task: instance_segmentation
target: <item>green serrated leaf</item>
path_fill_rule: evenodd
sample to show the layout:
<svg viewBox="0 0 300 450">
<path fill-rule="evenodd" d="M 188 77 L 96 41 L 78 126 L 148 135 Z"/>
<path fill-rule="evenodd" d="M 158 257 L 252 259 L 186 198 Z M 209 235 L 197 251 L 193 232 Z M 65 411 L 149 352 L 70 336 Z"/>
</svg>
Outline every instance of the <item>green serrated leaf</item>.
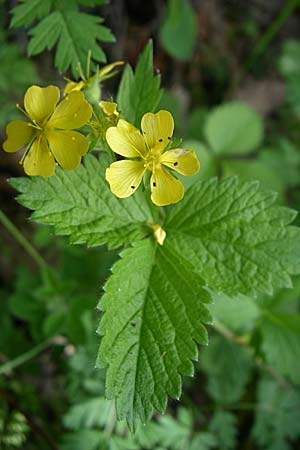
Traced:
<svg viewBox="0 0 300 450">
<path fill-rule="evenodd" d="M 188 0 L 168 0 L 168 10 L 160 31 L 160 38 L 163 46 L 173 57 L 184 61 L 189 60 L 192 56 L 196 42 L 197 32 L 197 20 L 196 15 Z"/>
<path fill-rule="evenodd" d="M 58 168 L 55 175 L 49 178 L 40 177 L 11 179 L 10 183 L 23 194 L 18 196 L 18 201 L 28 208 L 36 210 L 30 217 L 37 222 L 54 226 L 57 234 L 68 235 L 72 243 L 87 243 L 90 247 L 107 243 L 112 247 L 116 247 L 144 237 L 150 232 L 146 224 L 148 220 L 153 220 L 151 210 L 142 199 L 143 193 L 141 192 L 127 199 L 117 199 L 111 192 L 104 176 L 105 168 L 105 157 L 98 161 L 93 155 L 86 155 L 85 160 L 85 166 L 81 166 L 73 171 L 65 171 Z"/>
<path fill-rule="evenodd" d="M 181 255 L 182 261 L 187 261 L 206 282 L 211 289 L 223 292 L 228 295 L 235 295 L 239 293 L 252 296 L 261 293 L 272 294 L 276 288 L 292 286 L 290 275 L 300 273 L 300 228 L 287 225 L 295 219 L 296 211 L 274 205 L 276 193 L 261 191 L 258 182 L 241 182 L 235 177 L 220 181 L 213 179 L 195 183 L 187 192 L 184 199 L 172 209 L 164 225 L 170 246 Z"/>
<path fill-rule="evenodd" d="M 101 24 L 103 20 L 103 18 L 84 13 L 67 9 L 66 11 L 60 10 L 55 11 L 41 21 L 37 26 L 30 30 L 31 38 L 28 47 L 29 55 L 36 55 L 46 49 L 52 49 L 56 43 L 57 45 L 55 60 L 55 65 L 61 72 L 65 71 L 71 66 L 74 76 L 78 76 L 77 67 L 78 63 L 85 67 L 88 51 L 91 51 L 92 59 L 98 62 L 106 62 L 106 57 L 102 49 L 98 44 L 98 41 L 109 42 L 113 42 L 114 38 L 110 30 Z M 82 35 L 82 30 L 86 31 Z"/>
<path fill-rule="evenodd" d="M 40 19 L 46 16 L 50 11 L 51 7 L 53 3 L 53 0 L 19 0 L 19 5 L 15 6 L 12 10 L 12 18 L 10 26 L 13 27 L 28 26 L 33 23 L 36 19 Z"/>
<path fill-rule="evenodd" d="M 265 311 L 261 325 L 261 332 L 263 337 L 262 348 L 265 354 L 266 359 L 269 364 L 284 376 L 288 376 L 294 383 L 300 384 L 300 314 L 294 315 L 281 312 L 279 313 L 269 311 Z"/>
<path fill-rule="evenodd" d="M 114 265 L 112 274 L 105 287 L 105 293 L 100 302 L 100 308 L 104 312 L 99 330 L 103 336 L 99 352 L 98 365 L 107 366 L 106 393 L 107 397 L 116 399 L 117 411 L 119 419 L 126 419 L 131 428 L 135 428 L 138 419 L 145 423 L 151 416 L 154 408 L 161 412 L 165 410 L 168 395 L 179 399 L 181 392 L 181 375 L 192 375 L 194 371 L 192 361 L 197 359 L 197 350 L 196 343 L 207 343 L 207 334 L 202 324 L 211 320 L 204 303 L 210 299 L 201 279 L 192 272 L 190 265 L 182 264 L 181 257 L 166 242 L 163 247 L 155 245 L 153 241 L 148 239 L 135 243 L 133 247 L 126 250 L 121 254 L 121 260 Z"/>
<path fill-rule="evenodd" d="M 263 137 L 263 124 L 262 120 L 256 112 L 246 104 L 239 102 L 231 102 L 233 103 L 224 104 L 214 109 L 207 119 L 204 129 L 204 133 L 208 142 L 213 150 L 218 154 L 232 154 L 245 153 L 253 151 L 261 144 Z"/>
<path fill-rule="evenodd" d="M 125 68 L 119 88 L 117 98 L 118 108 L 121 112 L 123 118 L 138 127 L 140 126 L 141 119 L 144 113 L 153 111 L 159 101 L 161 95 L 160 84 L 160 75 L 153 75 L 153 45 L 151 40 L 141 54 L 134 73 L 129 64 Z"/>
</svg>

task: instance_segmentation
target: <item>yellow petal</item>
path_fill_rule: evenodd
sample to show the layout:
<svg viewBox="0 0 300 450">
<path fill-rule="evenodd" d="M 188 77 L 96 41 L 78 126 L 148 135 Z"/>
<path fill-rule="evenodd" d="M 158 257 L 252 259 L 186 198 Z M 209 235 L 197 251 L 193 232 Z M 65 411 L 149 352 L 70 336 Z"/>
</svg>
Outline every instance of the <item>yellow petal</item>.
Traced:
<svg viewBox="0 0 300 450">
<path fill-rule="evenodd" d="M 200 167 L 200 163 L 194 150 L 190 149 L 184 149 L 178 148 L 166 152 L 161 155 L 159 159 L 161 163 L 182 174 L 188 176 L 193 175 L 198 172 Z"/>
<path fill-rule="evenodd" d="M 151 177 L 151 196 L 152 202 L 158 206 L 164 206 L 170 204 L 175 203 L 182 199 L 184 195 L 184 187 L 182 183 L 166 171 L 166 170 L 157 165 Z"/>
<path fill-rule="evenodd" d="M 37 175 L 46 177 L 50 176 L 54 173 L 55 169 L 55 161 L 53 156 L 49 149 L 46 139 L 40 136 L 39 138 L 35 139 L 30 149 L 25 157 L 23 162 L 24 170 L 27 175 L 33 176 L 37 176 Z"/>
<path fill-rule="evenodd" d="M 159 153 L 165 149 L 169 142 L 173 134 L 174 128 L 174 121 L 171 113 L 165 110 L 162 110 L 155 114 L 151 113 L 146 113 L 143 117 L 141 123 L 141 127 L 144 138 L 147 144 L 149 149 L 155 149 Z"/>
<path fill-rule="evenodd" d="M 50 118 L 47 124 L 47 128 L 68 129 L 74 129 L 82 127 L 90 118 L 92 114 L 92 108 L 90 104 L 86 101 L 83 93 L 78 91 L 72 91 L 66 98 L 62 100 L 55 110 L 53 114 Z"/>
<path fill-rule="evenodd" d="M 113 102 L 105 101 L 100 101 L 99 105 L 103 111 L 106 115 L 110 116 L 115 115 L 113 116 L 118 116 L 119 114 L 117 110 L 117 103 Z"/>
<path fill-rule="evenodd" d="M 78 82 L 70 80 L 68 80 L 68 81 L 64 88 L 64 96 L 65 96 L 71 92 L 74 91 L 79 91 L 83 88 L 85 84 L 83 80 L 78 81 Z"/>
<path fill-rule="evenodd" d="M 29 123 L 21 120 L 14 120 L 9 123 L 6 128 L 7 138 L 3 145 L 3 149 L 7 152 L 15 152 L 28 143 L 33 136 L 35 131 L 33 127 L 29 126 Z"/>
<path fill-rule="evenodd" d="M 46 136 L 51 150 L 55 158 L 59 165 L 65 169 L 69 169 L 70 170 L 75 168 L 79 165 L 81 161 L 81 157 L 87 152 L 89 145 L 88 141 L 85 136 L 75 131 L 66 130 L 62 131 L 47 131 Z"/>
<path fill-rule="evenodd" d="M 144 163 L 141 161 L 122 160 L 112 163 L 106 170 L 106 180 L 110 183 L 110 188 L 113 194 L 120 198 L 124 198 L 128 197 L 134 193 L 140 184 L 145 170 Z"/>
<path fill-rule="evenodd" d="M 52 114 L 58 101 L 60 96 L 60 92 L 58 87 L 51 85 L 45 88 L 37 86 L 32 86 L 26 91 L 24 99 L 24 106 L 30 118 L 38 123 L 38 124 L 43 125 L 48 117 Z"/>
<path fill-rule="evenodd" d="M 113 70 L 116 66 L 122 65 L 125 63 L 122 61 L 116 61 L 116 62 L 106 65 L 99 70 L 99 75 L 100 79 L 107 78 L 107 74 L 108 76 Z"/>
<path fill-rule="evenodd" d="M 114 152 L 120 155 L 127 157 L 143 157 L 147 152 L 145 145 L 145 142 L 139 130 L 129 123 L 121 119 L 118 123 L 118 127 L 111 127 L 107 129 L 106 136 L 107 142 Z"/>
</svg>

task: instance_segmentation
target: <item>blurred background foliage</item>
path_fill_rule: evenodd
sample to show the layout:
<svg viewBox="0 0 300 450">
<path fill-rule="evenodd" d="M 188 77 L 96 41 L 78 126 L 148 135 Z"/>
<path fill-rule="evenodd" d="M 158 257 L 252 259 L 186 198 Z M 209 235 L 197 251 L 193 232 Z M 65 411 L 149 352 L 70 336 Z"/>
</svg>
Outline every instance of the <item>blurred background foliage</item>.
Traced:
<svg viewBox="0 0 300 450">
<path fill-rule="evenodd" d="M 0 338 L 0 449 L 49 450 L 99 450 L 162 449 L 182 450 L 237 449 L 288 450 L 300 447 L 300 279 L 296 279 L 292 289 L 278 292 L 271 298 L 229 298 L 221 293 L 213 293 L 215 303 L 210 307 L 216 323 L 210 330 L 210 346 L 200 349 L 200 358 L 194 379 L 186 379 L 182 402 L 170 401 L 166 414 L 139 428 L 135 436 L 129 435 L 125 425 L 116 421 L 113 404 L 104 398 L 104 372 L 94 369 L 99 339 L 95 332 L 99 318 L 96 308 L 101 289 L 117 256 L 105 248 L 87 249 L 80 246 L 71 247 L 65 239 L 53 236 L 51 229 L 28 222 L 28 212 L 14 201 L 15 193 L 6 181 L 8 177 L 22 175 L 17 155 L 8 155 L 2 152 L 0 158 L 1 235 Z M 6 1 L 0 0 L 0 139 L 4 140 L 6 122 L 19 115 L 14 103 L 21 102 L 28 85 L 55 83 L 63 87 L 63 76 L 75 78 L 78 60 L 85 67 L 87 50 L 92 50 L 92 66 L 120 59 L 135 64 L 139 54 L 150 38 L 154 41 L 155 68 L 161 72 L 165 90 L 158 106 L 172 111 L 176 124 L 176 134 L 183 137 L 184 145 L 195 147 L 202 165 L 198 177 L 238 175 L 244 179 L 258 179 L 266 189 L 275 189 L 279 195 L 279 202 L 300 210 L 300 0 L 153 0 L 146 2 L 133 0 L 38 0 Z M 107 81 L 103 91 L 103 98 L 115 97 L 120 75 Z M 186 186 L 194 180 L 184 180 Z"/>
</svg>

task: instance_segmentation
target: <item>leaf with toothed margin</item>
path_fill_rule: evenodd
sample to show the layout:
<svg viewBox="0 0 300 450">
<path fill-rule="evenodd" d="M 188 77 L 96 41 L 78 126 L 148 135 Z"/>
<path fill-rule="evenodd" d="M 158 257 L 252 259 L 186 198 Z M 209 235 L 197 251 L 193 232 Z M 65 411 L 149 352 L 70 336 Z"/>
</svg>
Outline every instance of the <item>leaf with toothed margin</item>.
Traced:
<svg viewBox="0 0 300 450">
<path fill-rule="evenodd" d="M 205 281 L 210 289 L 223 292 L 228 295 L 244 294 L 246 295 L 271 294 L 278 288 L 292 286 L 290 275 L 300 274 L 300 228 L 288 225 L 295 219 L 297 213 L 293 210 L 275 205 L 276 193 L 259 190 L 259 182 L 240 182 L 236 176 L 219 181 L 215 178 L 195 183 L 188 191 L 183 200 L 172 209 L 164 225 L 168 238 L 169 245 L 180 254 L 183 261 L 188 261 L 193 268 Z"/>
<path fill-rule="evenodd" d="M 105 285 L 105 292 L 100 302 L 99 306 L 103 313 L 99 329 L 102 338 L 98 360 L 98 366 L 107 366 L 106 393 L 107 397 L 116 399 L 118 419 L 126 419 L 130 428 L 134 429 L 138 420 L 145 422 L 150 418 L 154 409 L 162 412 L 166 409 L 167 395 L 178 399 L 181 394 L 181 375 L 193 375 L 194 370 L 192 360 L 197 360 L 198 353 L 196 343 L 207 344 L 207 334 L 203 324 L 212 321 L 204 303 L 210 302 L 210 295 L 204 288 L 203 280 L 194 273 L 190 265 L 182 262 L 180 254 L 175 252 L 166 238 L 163 248 L 148 239 L 136 243 L 121 253 L 121 259 L 113 266 L 113 273 Z"/>
<path fill-rule="evenodd" d="M 151 209 L 142 199 L 143 193 L 139 192 L 134 196 L 127 199 L 119 199 L 112 194 L 105 179 L 105 169 L 107 162 L 103 154 L 98 161 L 93 155 L 87 155 L 84 159 L 84 164 L 72 171 L 68 171 L 58 168 L 53 176 L 46 178 L 41 177 L 23 178 L 15 178 L 10 180 L 10 184 L 22 193 L 17 198 L 18 202 L 30 209 L 35 210 L 30 218 L 40 223 L 54 226 L 57 234 L 68 235 L 72 243 L 87 243 L 90 247 L 107 243 L 111 247 L 117 247 L 144 237 L 152 231 L 147 225 L 148 220 L 154 221 Z"/>
</svg>

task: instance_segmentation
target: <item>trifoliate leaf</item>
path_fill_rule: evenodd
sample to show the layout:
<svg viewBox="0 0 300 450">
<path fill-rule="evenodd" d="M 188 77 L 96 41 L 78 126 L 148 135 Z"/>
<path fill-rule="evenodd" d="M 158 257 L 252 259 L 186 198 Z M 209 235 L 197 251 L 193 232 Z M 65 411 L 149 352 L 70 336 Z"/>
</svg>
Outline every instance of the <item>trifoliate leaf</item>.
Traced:
<svg viewBox="0 0 300 450">
<path fill-rule="evenodd" d="M 126 65 L 118 91 L 117 102 L 118 106 L 123 118 L 138 127 L 140 127 L 141 119 L 144 113 L 153 111 L 158 103 L 161 95 L 160 84 L 160 75 L 153 73 L 153 45 L 151 40 L 141 54 L 134 73 L 130 65 Z"/>
<path fill-rule="evenodd" d="M 197 20 L 196 15 L 188 0 L 168 0 L 168 7 L 166 16 L 160 30 L 160 36 L 163 47 L 174 57 L 184 61 L 189 60 L 192 56 L 196 42 L 197 32 Z"/>
<path fill-rule="evenodd" d="M 81 166 L 72 171 L 56 170 L 56 174 L 49 178 L 40 177 L 11 179 L 11 184 L 22 193 L 18 198 L 19 202 L 30 209 L 37 210 L 31 215 L 32 219 L 44 224 L 54 225 L 57 234 L 69 235 L 72 243 L 87 243 L 90 247 L 107 243 L 112 247 L 117 247 L 133 240 L 142 238 L 150 232 L 145 223 L 153 219 L 150 209 L 141 199 L 142 192 L 127 199 L 121 200 L 112 195 L 104 176 L 105 166 L 105 158 L 101 158 L 99 162 L 94 156 L 88 155 L 85 159 L 85 166 Z"/>
<path fill-rule="evenodd" d="M 282 312 L 278 313 L 265 310 L 265 312 L 261 324 L 261 332 L 263 337 L 262 348 L 265 354 L 266 359 L 269 365 L 285 376 L 287 376 L 295 383 L 300 384 L 300 315 L 293 315 Z"/>
<path fill-rule="evenodd" d="M 223 336 L 215 335 L 210 339 L 210 343 L 208 347 L 202 350 L 200 357 L 200 367 L 207 375 L 208 384 L 207 389 L 210 396 L 218 403 L 223 405 L 230 404 L 239 400 L 243 394 L 247 383 L 250 377 L 252 365 L 252 358 L 245 348 L 224 338 Z"/>
<path fill-rule="evenodd" d="M 92 59 L 98 62 L 106 62 L 106 56 L 97 41 L 113 42 L 114 38 L 109 29 L 102 25 L 103 19 L 99 17 L 71 10 L 62 11 L 58 10 L 53 12 L 42 20 L 37 26 L 30 31 L 32 37 L 29 43 L 28 48 L 29 55 L 35 55 L 40 53 L 47 48 L 48 50 L 53 48 L 57 42 L 57 46 L 55 60 L 55 66 L 62 72 L 67 70 L 70 65 L 74 75 L 78 77 L 77 66 L 79 62 L 84 67 L 86 62 L 88 51 L 91 51 Z"/>
<path fill-rule="evenodd" d="M 253 435 L 255 440 L 261 449 L 266 450 L 276 449 L 281 450 L 289 450 L 295 448 L 290 445 L 290 441 L 300 437 L 300 424 L 299 420 L 300 400 L 300 395 L 299 391 L 291 387 L 283 387 L 279 385 L 273 380 L 267 379 L 262 379 L 258 386 L 258 395 L 256 412 L 256 418 L 253 430 Z"/>
<path fill-rule="evenodd" d="M 292 286 L 290 275 L 300 273 L 300 229 L 293 226 L 287 226 L 296 216 L 295 211 L 274 205 L 276 194 L 259 190 L 259 182 L 240 182 L 234 177 L 220 181 L 213 179 L 195 183 L 187 192 L 183 200 L 172 209 L 163 226 L 167 233 L 169 245 L 180 254 L 183 262 L 187 261 L 204 280 L 212 290 L 221 291 L 228 295 L 235 295 L 239 293 L 247 295 L 262 293 L 272 294 L 275 288 Z"/>
<path fill-rule="evenodd" d="M 238 102 L 233 102 L 216 107 L 208 117 L 204 129 L 204 133 L 208 142 L 213 150 L 218 154 L 232 154 L 245 153 L 253 151 L 261 144 L 263 137 L 263 124 L 262 120 L 255 111 L 245 104 Z"/>
<path fill-rule="evenodd" d="M 100 302 L 100 308 L 104 312 L 99 330 L 102 337 L 98 362 L 102 366 L 107 366 L 106 393 L 107 397 L 116 399 L 118 418 L 127 420 L 130 427 L 134 428 L 139 418 L 144 423 L 151 417 L 154 408 L 161 412 L 165 410 L 168 395 L 178 399 L 181 393 L 181 375 L 192 375 L 194 371 L 192 361 L 197 359 L 197 343 L 207 343 L 207 334 L 202 324 L 211 320 L 204 303 L 209 301 L 209 294 L 204 290 L 201 278 L 195 275 L 190 265 L 182 262 L 180 253 L 176 253 L 166 240 L 162 247 L 155 244 L 151 239 L 136 242 L 133 247 L 126 250 L 121 254 L 121 259 L 113 266 L 113 273 L 105 286 L 105 293 Z"/>
</svg>

